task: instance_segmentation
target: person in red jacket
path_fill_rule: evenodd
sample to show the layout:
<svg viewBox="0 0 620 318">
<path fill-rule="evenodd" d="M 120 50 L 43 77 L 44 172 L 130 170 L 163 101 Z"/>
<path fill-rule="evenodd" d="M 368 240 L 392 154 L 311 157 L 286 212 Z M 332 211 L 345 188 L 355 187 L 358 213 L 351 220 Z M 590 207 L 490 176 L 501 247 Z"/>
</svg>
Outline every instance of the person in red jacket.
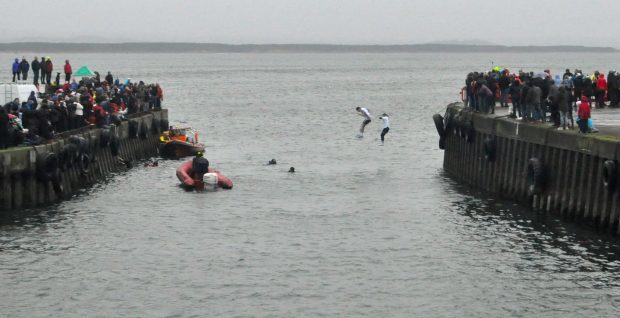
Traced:
<svg viewBox="0 0 620 318">
<path fill-rule="evenodd" d="M 598 107 L 601 108 L 605 107 L 606 105 L 604 100 L 607 87 L 607 82 L 605 78 L 604 74 L 600 74 L 596 84 L 596 99 Z"/>
<path fill-rule="evenodd" d="M 51 76 L 53 69 L 53 64 L 50 58 L 48 56 L 46 59 L 45 66 L 45 70 L 46 82 L 48 85 L 51 84 Z"/>
<path fill-rule="evenodd" d="M 590 107 L 587 96 L 582 96 L 581 98 L 581 102 L 578 109 L 578 125 L 581 133 L 586 133 L 589 131 L 588 124 L 588 120 L 590 119 L 591 115 L 590 111 Z"/>
<path fill-rule="evenodd" d="M 66 60 L 65 63 L 64 68 L 65 78 L 65 82 L 67 82 L 68 83 L 72 74 L 72 68 L 69 62 L 69 60 Z"/>
</svg>

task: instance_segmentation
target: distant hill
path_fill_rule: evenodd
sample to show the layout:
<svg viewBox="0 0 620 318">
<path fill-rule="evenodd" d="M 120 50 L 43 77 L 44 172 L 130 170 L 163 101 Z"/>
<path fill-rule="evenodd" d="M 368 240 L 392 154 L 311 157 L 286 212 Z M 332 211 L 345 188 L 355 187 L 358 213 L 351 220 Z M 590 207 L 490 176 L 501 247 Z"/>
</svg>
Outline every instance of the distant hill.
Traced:
<svg viewBox="0 0 620 318">
<path fill-rule="evenodd" d="M 452 44 L 435 43 L 404 45 L 339 45 L 317 44 L 244 44 L 238 45 L 214 43 L 174 43 L 138 42 L 116 43 L 62 43 L 40 42 L 17 42 L 13 43 L 0 43 L 0 52 L 18 53 L 33 52 L 44 54 L 60 52 L 107 53 L 186 53 L 200 52 L 211 53 L 400 53 L 453 52 L 458 53 L 479 52 L 506 53 L 537 52 L 616 52 L 616 48 L 608 47 L 561 46 L 512 46 L 490 45 Z"/>
</svg>

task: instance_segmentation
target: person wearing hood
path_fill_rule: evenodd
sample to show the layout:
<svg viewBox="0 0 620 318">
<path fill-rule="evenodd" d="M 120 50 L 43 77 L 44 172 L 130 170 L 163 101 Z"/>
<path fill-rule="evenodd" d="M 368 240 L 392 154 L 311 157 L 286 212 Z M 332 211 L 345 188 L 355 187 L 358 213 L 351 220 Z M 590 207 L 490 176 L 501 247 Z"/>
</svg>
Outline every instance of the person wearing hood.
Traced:
<svg viewBox="0 0 620 318">
<path fill-rule="evenodd" d="M 579 129 L 581 133 L 587 133 L 589 129 L 588 128 L 588 120 L 589 120 L 591 116 L 590 109 L 590 105 L 587 97 L 582 95 L 581 100 L 581 101 L 578 107 L 578 121 L 577 121 Z"/>
<path fill-rule="evenodd" d="M 33 72 L 33 83 L 35 86 L 38 85 L 39 78 L 40 64 L 37 57 L 35 56 L 33 60 L 30 64 Z"/>
<path fill-rule="evenodd" d="M 27 100 L 28 101 L 32 101 L 32 105 L 36 108 L 38 106 L 38 102 L 34 91 L 31 91 L 31 92 Z"/>
<path fill-rule="evenodd" d="M 599 74 L 598 79 L 596 83 L 596 98 L 597 104 L 599 108 L 603 108 L 606 106 L 605 101 L 604 101 L 607 88 L 607 82 L 605 78 L 604 74 Z"/>
<path fill-rule="evenodd" d="M 25 57 L 24 56 L 22 60 L 20 63 L 20 70 L 22 74 L 22 80 L 27 80 L 28 73 L 30 69 L 30 65 L 28 61 L 27 61 Z"/>
<path fill-rule="evenodd" d="M 16 78 L 17 76 L 17 80 L 21 80 L 20 65 L 18 58 L 15 58 L 14 62 L 12 65 L 12 71 L 13 77 L 12 82 L 16 82 Z"/>
</svg>

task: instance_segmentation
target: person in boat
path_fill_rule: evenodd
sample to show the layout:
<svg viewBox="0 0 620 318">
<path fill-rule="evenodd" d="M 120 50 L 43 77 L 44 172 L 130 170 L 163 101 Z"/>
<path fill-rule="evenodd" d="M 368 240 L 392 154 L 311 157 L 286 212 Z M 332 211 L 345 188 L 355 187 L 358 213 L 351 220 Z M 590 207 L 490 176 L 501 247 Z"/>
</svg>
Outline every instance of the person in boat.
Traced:
<svg viewBox="0 0 620 318">
<path fill-rule="evenodd" d="M 202 175 L 203 175 L 208 172 L 209 165 L 209 161 L 205 158 L 204 159 L 203 153 L 202 151 L 198 151 L 195 156 L 192 160 L 192 172 L 194 175 L 194 179 L 198 179 L 196 178 L 202 179 Z"/>
<path fill-rule="evenodd" d="M 169 131 L 165 131 L 161 134 L 160 138 L 160 142 L 165 143 L 170 141 Z"/>
<path fill-rule="evenodd" d="M 368 125 L 371 121 L 371 117 L 369 112 L 368 109 L 361 107 L 356 107 L 356 111 L 360 114 L 359 115 L 365 118 L 361 125 L 360 130 L 360 135 L 362 135 L 363 137 L 364 130 L 367 124 Z"/>
</svg>

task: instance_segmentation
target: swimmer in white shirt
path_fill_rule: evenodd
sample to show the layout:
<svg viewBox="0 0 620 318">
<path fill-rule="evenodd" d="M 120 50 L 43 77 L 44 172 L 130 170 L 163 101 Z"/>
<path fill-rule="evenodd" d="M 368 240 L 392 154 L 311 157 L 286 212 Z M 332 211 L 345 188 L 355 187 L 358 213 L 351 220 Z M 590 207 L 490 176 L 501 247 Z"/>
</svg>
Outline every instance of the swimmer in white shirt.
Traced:
<svg viewBox="0 0 620 318">
<path fill-rule="evenodd" d="M 383 120 L 383 129 L 381 133 L 381 145 L 385 144 L 384 143 L 384 138 L 387 133 L 388 133 L 390 128 L 389 117 L 386 113 L 384 113 L 378 118 Z"/>
<path fill-rule="evenodd" d="M 360 136 L 363 136 L 365 126 L 371 122 L 371 118 L 368 109 L 360 107 L 356 107 L 356 111 L 360 114 L 360 116 L 364 117 L 365 119 L 361 125 L 360 130 Z"/>
</svg>

